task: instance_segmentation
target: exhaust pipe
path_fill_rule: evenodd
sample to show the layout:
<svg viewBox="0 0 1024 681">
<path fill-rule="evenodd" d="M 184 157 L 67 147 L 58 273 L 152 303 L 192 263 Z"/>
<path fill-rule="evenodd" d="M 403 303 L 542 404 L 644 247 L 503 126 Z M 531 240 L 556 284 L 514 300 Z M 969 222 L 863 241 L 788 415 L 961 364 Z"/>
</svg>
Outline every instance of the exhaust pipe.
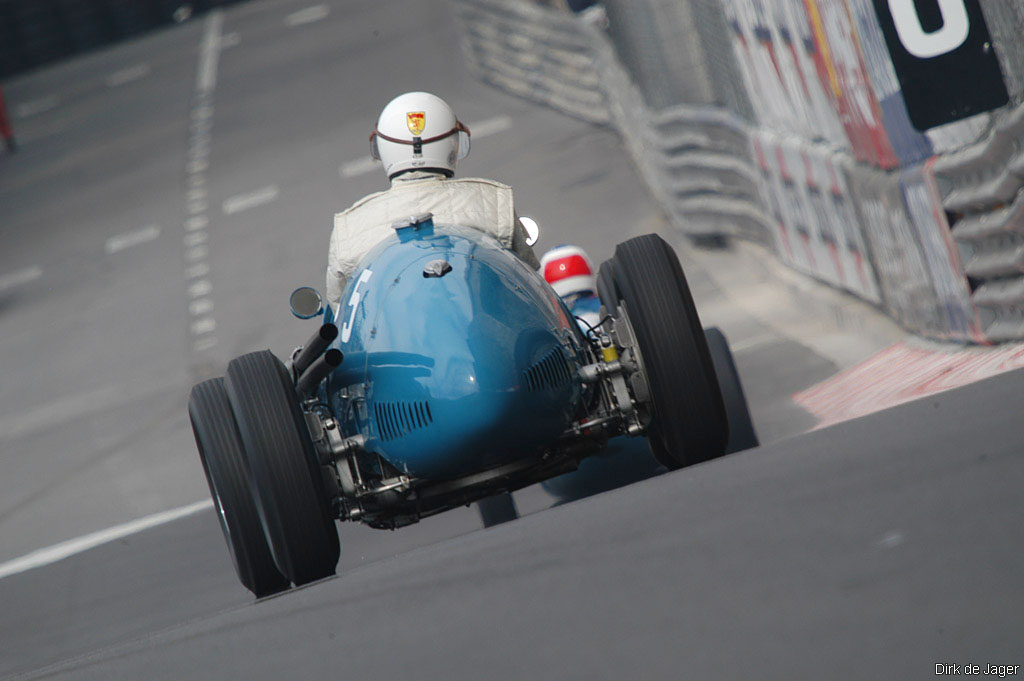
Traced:
<svg viewBox="0 0 1024 681">
<path fill-rule="evenodd" d="M 340 365 L 343 359 L 343 354 L 340 350 L 333 348 L 328 350 L 311 364 L 300 376 L 296 384 L 297 391 L 303 395 L 312 394 L 317 388 L 322 380 L 328 376 L 333 369 Z"/>
<path fill-rule="evenodd" d="M 294 375 L 301 377 L 312 364 L 322 355 L 329 345 L 338 335 L 338 329 L 336 325 L 329 323 L 321 326 L 313 336 L 309 339 L 293 362 Z"/>
</svg>

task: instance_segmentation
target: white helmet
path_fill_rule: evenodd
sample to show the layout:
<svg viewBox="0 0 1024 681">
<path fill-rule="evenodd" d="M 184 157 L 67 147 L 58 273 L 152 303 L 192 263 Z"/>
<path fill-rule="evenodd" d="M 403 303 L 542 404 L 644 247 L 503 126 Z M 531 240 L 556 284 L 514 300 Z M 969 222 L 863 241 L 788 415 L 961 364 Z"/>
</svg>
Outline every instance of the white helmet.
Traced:
<svg viewBox="0 0 1024 681">
<path fill-rule="evenodd" d="M 424 92 L 411 92 L 400 95 L 387 104 L 381 113 L 374 131 L 370 134 L 371 152 L 373 158 L 380 160 L 389 179 L 409 170 L 432 170 L 439 171 L 450 177 L 454 174 L 457 162 L 468 155 L 470 147 L 470 130 L 457 120 L 451 107 L 443 100 L 432 94 Z"/>
<path fill-rule="evenodd" d="M 586 252 L 582 248 L 572 245 L 561 245 L 548 251 L 541 257 L 541 271 L 545 279 L 560 297 L 583 293 L 596 294 L 597 290 L 595 271 L 592 262 Z"/>
</svg>

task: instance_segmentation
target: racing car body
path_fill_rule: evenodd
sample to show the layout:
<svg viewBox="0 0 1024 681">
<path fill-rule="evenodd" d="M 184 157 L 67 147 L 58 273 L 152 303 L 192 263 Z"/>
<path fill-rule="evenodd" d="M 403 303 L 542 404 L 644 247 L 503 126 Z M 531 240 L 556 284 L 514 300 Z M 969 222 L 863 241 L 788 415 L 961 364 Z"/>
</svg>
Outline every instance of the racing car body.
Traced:
<svg viewBox="0 0 1024 681">
<path fill-rule="evenodd" d="M 335 520 L 358 521 L 375 528 L 394 529 L 447 510 L 563 476 L 555 488 L 568 489 L 565 476 L 612 441 L 614 453 L 626 438 L 646 437 L 655 465 L 676 468 L 723 455 L 729 434 L 726 410 L 707 343 L 674 250 L 653 234 L 625 241 L 599 270 L 601 324 L 585 330 L 546 281 L 493 238 L 477 230 L 435 224 L 428 213 L 395 226 L 395 232 L 367 254 L 347 284 L 337 309 L 322 309 L 319 294 L 307 288 L 293 294 L 293 311 L 305 319 L 324 314 L 319 330 L 284 363 L 267 351 L 246 354 L 231 361 L 226 375 L 195 386 L 189 408 L 202 463 L 240 580 L 258 596 L 333 574 L 340 552 Z M 315 299 L 312 309 L 294 302 L 303 290 Z M 637 460 L 631 453 L 618 461 Z"/>
<path fill-rule="evenodd" d="M 438 229 L 429 221 L 400 228 L 371 252 L 349 282 L 338 311 L 340 334 L 335 342 L 346 358 L 325 383 L 325 397 L 334 414 L 348 416 L 341 420 L 343 432 L 366 436 L 365 447 L 408 476 L 424 479 L 446 479 L 491 468 L 533 455 L 538 449 L 558 438 L 577 415 L 584 386 L 573 377 L 585 362 L 585 342 L 572 316 L 548 285 L 510 251 L 503 249 L 495 239 L 477 230 L 453 227 Z"/>
</svg>

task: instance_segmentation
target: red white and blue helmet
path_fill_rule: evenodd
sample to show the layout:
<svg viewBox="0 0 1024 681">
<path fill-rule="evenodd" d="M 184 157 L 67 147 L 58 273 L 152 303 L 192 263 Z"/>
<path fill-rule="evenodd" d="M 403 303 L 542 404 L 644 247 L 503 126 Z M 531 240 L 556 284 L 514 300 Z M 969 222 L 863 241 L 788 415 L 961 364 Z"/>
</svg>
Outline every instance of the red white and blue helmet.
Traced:
<svg viewBox="0 0 1024 681">
<path fill-rule="evenodd" d="M 595 269 L 591 260 L 583 249 L 574 245 L 562 245 L 551 249 L 544 254 L 540 261 L 542 273 L 545 279 L 554 289 L 557 294 L 561 297 L 584 293 L 596 294 L 597 290 Z"/>
</svg>

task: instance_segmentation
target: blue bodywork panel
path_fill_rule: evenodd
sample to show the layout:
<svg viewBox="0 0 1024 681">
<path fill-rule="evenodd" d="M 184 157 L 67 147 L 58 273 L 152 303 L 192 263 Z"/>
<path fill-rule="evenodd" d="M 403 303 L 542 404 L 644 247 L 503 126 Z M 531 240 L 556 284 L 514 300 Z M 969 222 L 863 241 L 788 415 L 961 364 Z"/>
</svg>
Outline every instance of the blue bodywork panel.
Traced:
<svg viewBox="0 0 1024 681">
<path fill-rule="evenodd" d="M 418 478 L 442 479 L 465 475 L 537 454 L 556 440 L 580 412 L 584 389 L 577 375 L 585 341 L 566 307 L 542 278 L 493 238 L 475 229 L 435 226 L 430 221 L 401 229 L 378 245 L 363 259 L 344 290 L 335 321 L 341 331 L 334 344 L 346 357 L 328 379 L 324 395 L 347 437 L 361 432 L 368 438 L 366 450 L 378 453 L 399 471 Z M 325 322 L 335 316 L 327 309 Z"/>
</svg>

